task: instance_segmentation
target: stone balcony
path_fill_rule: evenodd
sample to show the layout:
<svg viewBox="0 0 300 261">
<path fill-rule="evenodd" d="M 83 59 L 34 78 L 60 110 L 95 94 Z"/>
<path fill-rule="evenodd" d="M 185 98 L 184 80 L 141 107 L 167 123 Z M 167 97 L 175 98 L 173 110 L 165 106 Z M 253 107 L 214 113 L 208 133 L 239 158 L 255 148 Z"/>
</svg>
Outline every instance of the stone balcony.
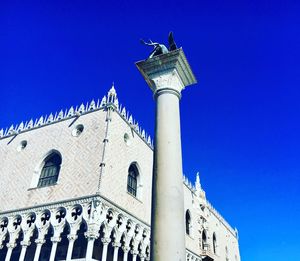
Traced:
<svg viewBox="0 0 300 261">
<path fill-rule="evenodd" d="M 213 261 L 214 259 L 214 254 L 211 250 L 211 248 L 209 244 L 204 244 L 201 255 L 202 256 L 202 260 L 205 261 Z"/>
</svg>

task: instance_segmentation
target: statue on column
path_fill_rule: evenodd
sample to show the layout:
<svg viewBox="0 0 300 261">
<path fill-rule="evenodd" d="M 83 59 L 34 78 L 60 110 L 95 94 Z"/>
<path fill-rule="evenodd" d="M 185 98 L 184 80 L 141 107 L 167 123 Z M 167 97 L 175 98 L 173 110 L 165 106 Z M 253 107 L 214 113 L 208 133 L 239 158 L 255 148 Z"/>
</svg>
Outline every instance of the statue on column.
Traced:
<svg viewBox="0 0 300 261">
<path fill-rule="evenodd" d="M 177 46 L 174 40 L 173 32 L 170 32 L 168 38 L 169 45 L 169 49 L 163 44 L 162 44 L 155 42 L 151 42 L 153 41 L 149 39 L 149 42 L 145 42 L 142 38 L 141 41 L 141 43 L 148 46 L 153 46 L 154 49 L 153 50 L 150 54 L 148 58 L 149 59 L 155 56 L 168 53 L 169 52 L 177 49 Z"/>
</svg>

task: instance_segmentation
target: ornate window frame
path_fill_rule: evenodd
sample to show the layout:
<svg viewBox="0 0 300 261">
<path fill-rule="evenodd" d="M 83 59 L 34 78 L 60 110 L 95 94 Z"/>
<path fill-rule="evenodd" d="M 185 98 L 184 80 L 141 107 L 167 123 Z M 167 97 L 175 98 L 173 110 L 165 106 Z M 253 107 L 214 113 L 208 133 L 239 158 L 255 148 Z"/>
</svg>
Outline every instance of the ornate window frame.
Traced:
<svg viewBox="0 0 300 261">
<path fill-rule="evenodd" d="M 42 159 L 39 163 L 34 170 L 33 176 L 31 181 L 30 188 L 28 189 L 42 188 L 49 187 L 47 186 L 38 186 L 41 173 L 45 164 L 46 159 L 52 154 L 54 154 L 54 153 L 59 155 L 61 159 L 61 161 L 59 173 L 61 173 L 61 171 L 63 164 L 63 159 L 61 154 L 58 150 L 54 149 L 52 149 L 43 155 Z M 56 183 L 49 185 L 50 186 L 56 185 L 59 184 L 59 174 Z"/>
<path fill-rule="evenodd" d="M 132 162 L 131 162 L 127 170 L 127 176 L 126 185 L 127 183 L 126 189 L 128 194 L 139 200 L 141 200 L 142 196 L 142 188 L 143 188 L 141 176 L 141 171 L 139 165 L 136 161 Z M 128 180 L 129 174 L 129 170 L 131 167 L 135 168 L 137 174 L 136 177 L 136 193 L 134 194 L 130 192 L 128 188 L 129 184 L 128 185 L 129 178 Z"/>
</svg>

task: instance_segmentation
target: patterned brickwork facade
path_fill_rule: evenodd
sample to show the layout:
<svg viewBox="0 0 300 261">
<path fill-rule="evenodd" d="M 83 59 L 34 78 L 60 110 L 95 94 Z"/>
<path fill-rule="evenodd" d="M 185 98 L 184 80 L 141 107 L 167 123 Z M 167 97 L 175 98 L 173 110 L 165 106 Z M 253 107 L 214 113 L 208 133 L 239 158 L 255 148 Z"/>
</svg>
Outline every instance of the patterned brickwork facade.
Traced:
<svg viewBox="0 0 300 261">
<path fill-rule="evenodd" d="M 0 186 L 0 199 L 1 203 L 0 207 L 1 211 L 5 211 L 13 209 L 24 208 L 36 205 L 94 194 L 97 192 L 97 186 L 100 170 L 99 165 L 101 160 L 103 148 L 103 141 L 105 130 L 105 113 L 102 109 L 91 114 L 83 115 L 77 118 L 73 118 L 53 124 L 22 133 L 14 137 L 5 138 L 0 140 L 1 175 Z M 53 150 L 59 151 L 62 156 L 62 160 L 61 169 L 57 185 L 36 189 L 37 182 L 33 182 L 39 177 L 42 163 L 45 157 Z M 72 130 L 79 124 L 84 124 L 84 130 L 80 136 L 76 137 L 72 136 Z M 27 145 L 24 150 L 18 151 L 17 148 L 22 140 L 27 140 Z"/>
</svg>

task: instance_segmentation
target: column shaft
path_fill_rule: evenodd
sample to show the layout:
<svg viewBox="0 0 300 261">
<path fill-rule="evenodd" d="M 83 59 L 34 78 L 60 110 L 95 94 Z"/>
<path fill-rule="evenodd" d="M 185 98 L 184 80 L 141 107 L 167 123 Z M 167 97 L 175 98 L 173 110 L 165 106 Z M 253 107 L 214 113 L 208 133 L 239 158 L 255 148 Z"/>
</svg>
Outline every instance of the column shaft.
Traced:
<svg viewBox="0 0 300 261">
<path fill-rule="evenodd" d="M 67 253 L 66 261 L 71 261 L 73 249 L 74 243 L 75 240 L 71 239 L 69 239 L 69 243 Z"/>
<path fill-rule="evenodd" d="M 185 260 L 185 242 L 184 219 L 183 185 L 182 176 L 181 134 L 180 129 L 179 97 L 174 92 L 164 91 L 160 91 L 156 96 L 156 118 L 155 141 L 152 195 L 152 210 L 155 209 L 152 213 L 152 222 L 151 230 L 153 236 L 151 242 L 151 259 L 154 261 L 163 261 L 168 260 L 181 261 Z"/>
<path fill-rule="evenodd" d="M 23 245 L 21 251 L 19 259 L 19 261 L 24 261 L 26 253 L 27 247 L 27 245 Z"/>
<path fill-rule="evenodd" d="M 11 256 L 13 249 L 14 248 L 8 247 L 7 252 L 5 259 L 5 261 L 10 261 Z"/>
<path fill-rule="evenodd" d="M 107 257 L 107 255 L 108 243 L 103 243 L 103 246 L 102 257 L 101 261 L 106 261 Z"/>
<path fill-rule="evenodd" d="M 92 260 L 92 259 L 94 244 L 95 239 L 93 238 L 88 238 L 87 248 L 86 255 L 86 261 L 88 261 Z"/>
<path fill-rule="evenodd" d="M 56 241 L 52 241 L 52 245 L 50 257 L 49 261 L 54 261 L 55 259 L 56 251 L 58 242 Z"/>
<path fill-rule="evenodd" d="M 123 261 L 127 261 L 128 259 L 128 251 L 124 251 L 123 260 Z"/>
<path fill-rule="evenodd" d="M 138 254 L 133 254 L 133 256 L 132 261 L 136 261 L 137 255 Z"/>
<path fill-rule="evenodd" d="M 113 261 L 118 261 L 118 253 L 119 247 L 115 246 L 114 248 Z"/>
<path fill-rule="evenodd" d="M 39 261 L 39 258 L 41 250 L 43 244 L 41 243 L 36 243 L 36 249 L 34 259 L 34 261 Z"/>
</svg>

